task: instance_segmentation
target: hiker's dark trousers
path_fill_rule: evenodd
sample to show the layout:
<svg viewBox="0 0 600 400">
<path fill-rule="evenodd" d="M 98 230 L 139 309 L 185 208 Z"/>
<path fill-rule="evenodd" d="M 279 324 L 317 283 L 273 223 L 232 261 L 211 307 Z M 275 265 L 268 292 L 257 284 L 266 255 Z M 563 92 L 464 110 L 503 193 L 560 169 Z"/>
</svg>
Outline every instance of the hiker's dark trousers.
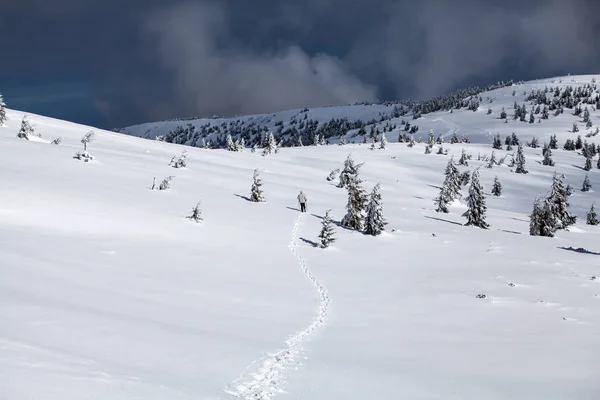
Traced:
<svg viewBox="0 0 600 400">
<path fill-rule="evenodd" d="M 302 212 L 306 212 L 306 203 L 300 203 L 301 211 Z"/>
</svg>

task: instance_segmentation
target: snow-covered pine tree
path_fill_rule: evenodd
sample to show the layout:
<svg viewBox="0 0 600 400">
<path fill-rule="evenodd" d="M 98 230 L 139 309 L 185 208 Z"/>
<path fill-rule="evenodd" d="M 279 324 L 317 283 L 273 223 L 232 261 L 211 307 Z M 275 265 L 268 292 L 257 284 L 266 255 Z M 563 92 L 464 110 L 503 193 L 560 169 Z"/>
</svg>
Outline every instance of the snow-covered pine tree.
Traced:
<svg viewBox="0 0 600 400">
<path fill-rule="evenodd" d="M 201 206 L 201 202 L 198 202 L 196 206 L 192 209 L 192 211 L 191 215 L 186 217 L 187 219 L 191 219 L 197 223 L 201 223 L 203 221 L 202 214 L 200 206 Z"/>
<path fill-rule="evenodd" d="M 277 143 L 272 132 L 269 132 L 262 154 L 262 156 L 266 156 L 273 153 L 277 150 Z"/>
<path fill-rule="evenodd" d="M 554 166 L 555 164 L 552 158 L 552 152 L 549 147 L 545 152 L 544 154 L 544 158 L 543 159 L 542 164 L 548 166 Z"/>
<path fill-rule="evenodd" d="M 343 134 L 340 138 L 339 145 L 341 146 L 346 145 L 345 135 L 344 137 Z"/>
<path fill-rule="evenodd" d="M 386 149 L 387 147 L 388 142 L 386 137 L 384 132 L 383 134 L 382 132 L 380 144 L 379 148 L 382 149 Z"/>
<path fill-rule="evenodd" d="M 171 187 L 171 183 L 174 178 L 174 176 L 169 176 L 165 178 L 162 181 L 159 186 L 159 190 L 167 190 Z"/>
<path fill-rule="evenodd" d="M 491 192 L 493 196 L 501 196 L 502 190 L 502 186 L 497 176 L 495 176 L 492 189 Z"/>
<path fill-rule="evenodd" d="M 251 193 L 250 200 L 253 202 L 264 202 L 266 201 L 263 195 L 262 186 L 263 185 L 262 180 L 259 176 L 258 169 L 255 169 L 253 175 L 253 184 L 251 189 Z"/>
<path fill-rule="evenodd" d="M 532 212 L 530 215 L 530 235 L 535 236 L 554 237 L 556 229 L 556 220 L 552 212 L 550 203 L 547 198 L 542 200 L 539 197 L 535 200 Z"/>
<path fill-rule="evenodd" d="M 498 134 L 494 136 L 493 143 L 493 149 L 501 150 L 502 148 L 502 144 L 501 139 L 499 134 Z"/>
<path fill-rule="evenodd" d="M 525 168 L 525 164 L 526 160 L 524 155 L 523 152 L 523 148 L 522 143 L 518 145 L 517 153 L 515 161 L 516 165 L 515 172 L 518 173 L 523 174 L 527 174 L 528 172 Z"/>
<path fill-rule="evenodd" d="M 336 241 L 335 234 L 335 227 L 332 220 L 331 215 L 330 217 L 331 210 L 327 210 L 325 215 L 322 221 L 322 226 L 319 236 L 318 234 L 319 242 L 319 248 L 328 248 L 330 244 L 334 243 Z"/>
<path fill-rule="evenodd" d="M 592 168 L 592 160 L 590 155 L 588 155 L 585 160 L 585 163 L 583 169 L 586 171 L 590 171 Z"/>
<path fill-rule="evenodd" d="M 432 147 L 430 145 L 426 145 L 425 148 L 425 154 L 431 154 Z"/>
<path fill-rule="evenodd" d="M 23 139 L 29 140 L 29 137 L 34 135 L 34 129 L 27 118 L 26 114 L 22 119 L 21 123 L 21 127 L 17 135 L 18 138 Z"/>
<path fill-rule="evenodd" d="M 325 135 L 319 135 L 319 145 L 322 145 L 323 146 L 327 144 L 326 140 L 324 136 Z"/>
<path fill-rule="evenodd" d="M 429 132 L 428 143 L 430 147 L 433 147 L 435 144 L 435 138 L 433 129 L 430 129 Z"/>
<path fill-rule="evenodd" d="M 486 230 L 490 225 L 485 221 L 487 208 L 485 201 L 485 197 L 480 180 L 479 169 L 475 169 L 471 178 L 471 184 L 469 189 L 469 193 L 467 197 L 467 209 L 463 216 L 467 218 L 466 226 L 475 226 Z"/>
<path fill-rule="evenodd" d="M 84 148 L 84 152 L 87 152 L 87 148 L 88 144 L 92 142 L 95 138 L 95 134 L 94 131 L 90 131 L 84 135 L 81 140 L 82 145 L 83 143 Z"/>
<path fill-rule="evenodd" d="M 414 147 L 415 143 L 414 137 L 412 134 L 410 137 L 409 143 L 408 141 L 407 147 L 411 148 Z"/>
<path fill-rule="evenodd" d="M 330 173 L 326 179 L 328 181 L 333 181 L 338 175 L 340 171 L 340 169 L 335 169 Z"/>
<path fill-rule="evenodd" d="M 356 164 L 350 153 L 344 163 L 344 169 L 340 173 L 338 186 L 339 188 L 348 187 L 350 180 L 354 177 L 358 175 L 360 167 L 364 164 Z"/>
<path fill-rule="evenodd" d="M 229 151 L 238 151 L 238 147 L 237 146 L 234 142 L 232 138 L 231 134 L 228 133 L 226 137 L 226 149 Z"/>
<path fill-rule="evenodd" d="M 62 142 L 62 137 L 59 137 L 55 139 L 50 143 L 56 145 L 60 145 Z"/>
<path fill-rule="evenodd" d="M 3 97 L 1 93 L 0 94 L 0 126 L 2 126 L 2 125 L 7 119 L 5 107 L 6 105 L 3 99 Z"/>
<path fill-rule="evenodd" d="M 296 146 L 299 147 L 303 147 L 303 144 L 301 136 L 298 136 L 297 139 Z"/>
<path fill-rule="evenodd" d="M 465 151 L 466 150 L 462 149 L 461 157 L 460 158 L 458 164 L 462 166 L 468 166 L 467 156 Z"/>
<path fill-rule="evenodd" d="M 500 114 L 500 119 L 505 119 L 507 118 L 507 114 L 503 106 L 501 113 Z"/>
<path fill-rule="evenodd" d="M 383 232 L 387 223 L 383 214 L 382 198 L 380 190 L 380 185 L 378 182 L 374 187 L 369 200 L 366 211 L 366 217 L 364 231 L 365 234 L 376 236 Z"/>
<path fill-rule="evenodd" d="M 574 133 L 579 132 L 579 130 L 578 126 L 576 122 L 573 122 L 572 132 Z"/>
<path fill-rule="evenodd" d="M 445 172 L 445 179 L 438 197 L 434 201 L 437 206 L 436 211 L 441 212 L 448 213 L 448 207 L 454 200 L 458 198 L 461 192 L 461 174 L 454 164 L 452 157 L 448 162 Z"/>
<path fill-rule="evenodd" d="M 587 174 L 586 174 L 583 182 L 581 191 L 584 192 L 588 192 L 592 187 L 591 183 Z"/>
<path fill-rule="evenodd" d="M 534 136 L 531 141 L 530 143 L 530 147 L 533 148 L 538 148 L 539 146 L 539 138 Z"/>
<path fill-rule="evenodd" d="M 568 199 L 572 193 L 570 186 L 565 187 L 562 178 L 565 177 L 554 172 L 552 188 L 547 200 L 550 205 L 552 214 L 555 217 L 556 221 L 555 225 L 556 229 L 565 229 L 576 223 L 576 216 L 569 213 L 568 209 L 570 205 Z"/>
<path fill-rule="evenodd" d="M 492 167 L 497 164 L 497 161 L 495 155 L 495 151 L 492 151 L 488 164 L 487 163 L 486 168 L 490 169 L 494 168 Z"/>
<path fill-rule="evenodd" d="M 362 181 L 358 174 L 351 177 L 347 187 L 348 193 L 347 213 L 344 217 L 341 222 L 343 226 L 361 231 L 364 229 L 364 213 L 368 198 L 368 197 L 365 191 L 362 187 Z"/>
<path fill-rule="evenodd" d="M 592 205 L 586 216 L 586 224 L 589 225 L 598 225 L 600 224 L 600 220 L 598 220 L 597 214 L 594 207 L 594 203 Z"/>
<path fill-rule="evenodd" d="M 169 166 L 173 167 L 174 168 L 185 168 L 187 165 L 188 157 L 188 153 L 186 149 L 183 149 L 183 150 L 181 154 L 177 159 L 177 156 L 174 156 L 169 164 Z"/>
</svg>

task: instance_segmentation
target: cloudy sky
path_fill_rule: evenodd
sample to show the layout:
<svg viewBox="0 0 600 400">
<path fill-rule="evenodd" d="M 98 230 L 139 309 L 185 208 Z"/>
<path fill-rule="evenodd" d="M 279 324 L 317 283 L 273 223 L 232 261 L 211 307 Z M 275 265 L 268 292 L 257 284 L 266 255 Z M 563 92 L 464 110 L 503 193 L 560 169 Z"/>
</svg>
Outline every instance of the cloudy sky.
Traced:
<svg viewBox="0 0 600 400">
<path fill-rule="evenodd" d="M 600 1 L 588 0 L 213 0 L 0 0 L 0 89 L 9 107 L 108 128 L 183 116 L 231 115 L 273 111 L 290 108 L 352 103 L 359 100 L 425 98 L 466 86 L 487 84 L 500 80 L 525 80 L 570 73 L 598 73 L 600 56 Z"/>
</svg>

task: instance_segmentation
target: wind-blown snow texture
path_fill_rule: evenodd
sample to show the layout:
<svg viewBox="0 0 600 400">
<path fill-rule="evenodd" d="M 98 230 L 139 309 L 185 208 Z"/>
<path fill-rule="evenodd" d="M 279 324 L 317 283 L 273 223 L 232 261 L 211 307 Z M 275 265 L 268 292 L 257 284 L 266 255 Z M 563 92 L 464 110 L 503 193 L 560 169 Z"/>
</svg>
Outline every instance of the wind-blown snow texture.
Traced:
<svg viewBox="0 0 600 400">
<path fill-rule="evenodd" d="M 0 398 L 10 400 L 226 399 L 246 396 L 250 384 L 262 398 L 317 399 L 596 399 L 600 397 L 600 226 L 585 225 L 585 216 L 600 189 L 600 169 L 582 170 L 585 159 L 578 152 L 561 150 L 574 122 L 582 120 L 570 112 L 532 124 L 512 120 L 512 104 L 532 89 L 589 83 L 591 75 L 533 82 L 484 93 L 479 111 L 436 112 L 415 120 L 425 140 L 429 129 L 446 136 L 468 134 L 473 144 L 445 144 L 449 155 L 424 154 L 424 144 L 389 143 L 385 151 L 362 145 L 285 148 L 275 155 L 189 148 L 187 168 L 172 169 L 167 163 L 185 147 L 98 130 L 87 151 L 96 158 L 88 163 L 73 158 L 88 127 L 29 114 L 29 118 L 43 138 L 30 141 L 16 138 L 23 112 L 7 110 L 8 121 L 0 129 L 0 383 Z M 486 197 L 488 230 L 464 226 L 465 202 L 452 204 L 449 214 L 435 213 L 434 204 L 449 156 L 458 159 L 463 148 L 474 156 L 460 172 L 487 165 L 477 154 L 490 156 L 493 135 L 514 133 L 524 142 L 538 135 L 541 144 L 557 133 L 560 148 L 552 153 L 556 166 L 542 166 L 541 148 L 524 147 L 528 174 L 514 174 L 507 165 L 479 169 Z M 324 178 L 351 154 L 359 164 L 366 191 L 380 182 L 387 225 L 383 235 L 375 237 L 337 227 L 337 241 L 326 250 L 314 246 L 326 209 L 337 222 L 344 216 L 348 193 Z M 564 174 L 575 190 L 569 201 L 579 221 L 568 231 L 558 231 L 555 238 L 529 237 L 529 217 L 535 197 L 549 191 L 554 170 Z M 266 203 L 247 202 L 254 168 L 260 171 Z M 300 220 L 295 198 L 301 189 L 308 195 L 309 211 Z M 174 175 L 170 191 L 149 190 L 154 176 L 158 181 Z M 592 129 L 579 122 L 582 137 L 600 123 L 600 112 L 590 108 Z M 198 224 L 185 218 L 201 199 L 203 222 Z M 502 197 L 489 196 L 495 175 L 503 185 Z M 592 186 L 591 192 L 578 191 L 587 172 Z M 342 113 L 344 108 L 318 109 L 318 113 Z M 503 106 L 508 114 L 508 124 L 497 118 Z M 497 160 L 515 151 L 496 150 Z M 61 135 L 62 145 L 49 144 Z M 386 133 L 391 143 L 398 132 Z M 586 140 L 600 144 L 599 135 Z"/>
</svg>

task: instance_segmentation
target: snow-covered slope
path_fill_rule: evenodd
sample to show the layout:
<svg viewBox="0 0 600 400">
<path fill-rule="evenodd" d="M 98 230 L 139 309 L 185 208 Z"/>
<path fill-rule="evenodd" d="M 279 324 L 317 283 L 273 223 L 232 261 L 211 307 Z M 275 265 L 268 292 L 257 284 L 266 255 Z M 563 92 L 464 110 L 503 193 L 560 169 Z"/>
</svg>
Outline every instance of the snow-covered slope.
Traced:
<svg viewBox="0 0 600 400">
<path fill-rule="evenodd" d="M 30 114 L 29 118 L 43 138 L 33 141 L 16 139 L 23 113 L 8 109 L 9 120 L 0 129 L 0 387 L 0 399 L 83 400 L 277 398 L 322 400 L 341 399 L 597 399 L 600 395 L 600 277 L 600 226 L 585 225 L 585 213 L 598 197 L 600 170 L 582 171 L 583 157 L 575 151 L 554 150 L 555 168 L 541 165 L 541 148 L 524 148 L 529 174 L 514 174 L 507 165 L 480 169 L 486 194 L 497 175 L 505 188 L 501 197 L 487 196 L 489 230 L 464 226 L 464 205 L 454 204 L 449 215 L 433 211 L 448 158 L 464 149 L 475 157 L 461 171 L 478 167 L 477 154 L 491 155 L 491 135 L 515 132 L 525 142 L 538 135 L 542 143 L 557 133 L 561 149 L 573 122 L 581 120 L 569 112 L 532 124 L 511 120 L 514 97 L 551 83 L 542 81 L 509 88 L 481 94 L 493 98 L 492 109 L 507 108 L 509 123 L 480 111 L 459 110 L 424 115 L 418 122 L 421 133 L 470 135 L 474 143 L 446 145 L 449 155 L 424 154 L 425 144 L 390 143 L 385 151 L 358 144 L 283 149 L 264 158 L 260 153 L 197 149 L 98 130 L 88 150 L 96 158 L 88 163 L 72 158 L 82 147 L 79 139 L 92 128 Z M 388 225 L 384 234 L 374 237 L 337 227 L 337 241 L 327 250 L 313 247 L 327 209 L 338 222 L 346 212 L 347 192 L 325 179 L 331 170 L 341 167 L 349 153 L 362 167 L 367 191 L 380 182 Z M 580 219 L 570 231 L 558 231 L 555 238 L 529 237 L 529 215 L 535 196 L 547 193 L 556 170 L 575 188 L 570 208 Z M 259 169 L 267 203 L 247 202 L 254 169 Z M 190 153 L 187 168 L 173 169 L 167 163 L 185 148 Z M 158 180 L 175 175 L 170 191 L 149 190 L 154 176 Z M 308 195 L 308 213 L 301 218 L 295 198 L 301 189 Z M 201 199 L 204 221 L 199 225 L 185 218 Z M 589 192 L 578 191 L 587 173 L 594 188 Z M 600 115 L 589 106 L 594 127 L 581 133 L 593 132 Z M 591 77 L 567 77 L 572 85 L 590 81 Z M 64 139 L 59 146 L 48 143 L 60 135 Z M 599 135 L 586 140 L 600 144 Z M 496 150 L 497 158 L 511 152 Z"/>
</svg>

